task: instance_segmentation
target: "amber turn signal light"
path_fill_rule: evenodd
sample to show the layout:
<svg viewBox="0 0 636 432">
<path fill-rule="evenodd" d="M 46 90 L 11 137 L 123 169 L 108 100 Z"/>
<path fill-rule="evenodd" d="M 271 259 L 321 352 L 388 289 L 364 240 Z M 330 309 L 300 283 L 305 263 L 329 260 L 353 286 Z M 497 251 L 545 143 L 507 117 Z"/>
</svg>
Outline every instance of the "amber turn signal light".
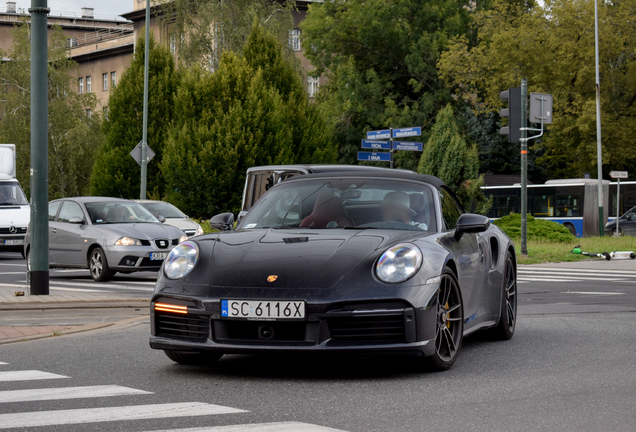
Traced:
<svg viewBox="0 0 636 432">
<path fill-rule="evenodd" d="M 176 305 L 161 303 L 155 303 L 154 308 L 157 311 L 170 312 L 183 314 L 187 314 L 187 306 Z"/>
</svg>

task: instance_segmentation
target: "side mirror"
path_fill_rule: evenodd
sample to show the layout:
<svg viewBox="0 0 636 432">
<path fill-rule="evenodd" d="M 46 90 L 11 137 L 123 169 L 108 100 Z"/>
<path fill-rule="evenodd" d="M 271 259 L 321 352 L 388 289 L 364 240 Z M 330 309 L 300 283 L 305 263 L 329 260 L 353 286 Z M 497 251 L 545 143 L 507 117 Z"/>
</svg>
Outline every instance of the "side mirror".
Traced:
<svg viewBox="0 0 636 432">
<path fill-rule="evenodd" d="M 68 222 L 72 224 L 83 224 L 84 222 L 82 218 L 75 216 L 73 217 L 71 217 Z"/>
<path fill-rule="evenodd" d="M 469 213 L 465 213 L 458 218 L 456 228 L 455 237 L 458 241 L 464 233 L 476 233 L 485 232 L 490 226 L 490 219 L 487 217 L 482 215 Z"/>
<path fill-rule="evenodd" d="M 234 219 L 234 213 L 223 213 L 213 216 L 210 220 L 210 225 L 212 229 L 223 231 L 229 231 L 233 229 Z"/>
<path fill-rule="evenodd" d="M 160 215 L 156 217 L 158 218 L 156 219 L 158 219 L 161 224 L 165 223 L 166 219 L 164 216 Z"/>
</svg>

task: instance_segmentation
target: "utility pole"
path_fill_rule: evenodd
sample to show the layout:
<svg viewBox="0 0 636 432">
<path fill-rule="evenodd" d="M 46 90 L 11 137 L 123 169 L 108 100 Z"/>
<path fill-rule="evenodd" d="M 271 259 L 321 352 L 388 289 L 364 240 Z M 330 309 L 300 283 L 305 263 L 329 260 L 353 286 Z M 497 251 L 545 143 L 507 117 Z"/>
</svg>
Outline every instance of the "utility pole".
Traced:
<svg viewBox="0 0 636 432">
<path fill-rule="evenodd" d="M 149 64 L 149 47 L 150 43 L 149 36 L 150 14 L 150 6 L 151 0 L 146 0 L 145 23 L 145 38 L 144 69 L 144 84 L 143 117 L 143 131 L 141 153 L 141 182 L 140 199 L 146 199 L 147 179 L 147 166 L 148 162 L 147 157 L 147 147 L 148 149 L 147 136 L 148 110 L 148 86 Z"/>
<path fill-rule="evenodd" d="M 393 129 L 391 126 L 390 131 L 390 153 L 391 157 L 390 164 L 390 168 L 393 169 L 394 167 L 394 155 L 393 136 Z"/>
<path fill-rule="evenodd" d="M 598 190 L 599 236 L 602 237 L 604 233 L 604 219 L 603 196 L 602 165 L 602 150 L 601 127 L 601 112 L 600 89 L 599 64 L 599 47 L 598 24 L 598 0 L 595 0 L 595 55 L 596 77 L 596 115 L 597 137 L 597 166 Z"/>
<path fill-rule="evenodd" d="M 29 274 L 30 288 L 30 295 L 49 295 L 49 260 L 48 253 L 49 249 L 48 226 L 48 62 L 47 37 L 48 27 L 47 23 L 49 10 L 47 6 L 47 0 L 32 0 L 29 12 L 31 16 L 31 138 L 31 211 L 30 234 L 31 238 Z"/>
<path fill-rule="evenodd" d="M 521 148 L 521 254 L 525 256 L 527 255 L 527 155 L 528 151 L 527 124 L 527 79 L 523 78 L 521 81 L 521 136 L 520 140 Z"/>
</svg>

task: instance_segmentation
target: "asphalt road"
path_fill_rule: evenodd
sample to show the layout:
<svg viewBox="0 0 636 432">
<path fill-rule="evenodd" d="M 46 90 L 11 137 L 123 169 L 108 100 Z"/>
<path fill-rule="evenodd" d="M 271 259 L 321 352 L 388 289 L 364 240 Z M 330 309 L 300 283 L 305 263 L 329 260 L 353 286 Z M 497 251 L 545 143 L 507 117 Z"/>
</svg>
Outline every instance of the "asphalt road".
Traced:
<svg viewBox="0 0 636 432">
<path fill-rule="evenodd" d="M 4 345 L 0 352 L 0 383 L 0 430 L 67 431 L 158 431 L 197 428 L 212 431 L 326 431 L 330 428 L 346 431 L 466 430 L 475 431 L 633 431 L 636 420 L 636 262 L 633 270 L 613 271 L 575 268 L 525 267 L 519 269 L 520 314 L 516 334 L 510 342 L 492 342 L 478 335 L 466 339 L 460 357 L 452 370 L 441 373 L 422 373 L 414 359 L 394 358 L 333 358 L 226 356 L 214 367 L 179 366 L 148 346 L 149 325 L 144 323 L 125 328 Z M 63 273 L 55 278 L 55 284 L 71 287 L 93 283 L 80 274 Z M 0 263 L 0 284 L 18 275 L 9 274 Z M 112 285 L 124 285 L 150 276 L 139 275 Z M 253 427 L 225 428 L 221 426 L 257 424 Z M 84 420 L 84 424 L 63 424 Z"/>
</svg>

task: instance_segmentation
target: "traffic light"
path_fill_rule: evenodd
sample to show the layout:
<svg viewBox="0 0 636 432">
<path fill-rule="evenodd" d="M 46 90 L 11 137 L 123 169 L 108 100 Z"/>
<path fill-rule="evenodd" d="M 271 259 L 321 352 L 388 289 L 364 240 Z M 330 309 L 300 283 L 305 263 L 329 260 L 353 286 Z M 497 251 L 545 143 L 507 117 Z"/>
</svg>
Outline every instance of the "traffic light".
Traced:
<svg viewBox="0 0 636 432">
<path fill-rule="evenodd" d="M 521 133 L 520 129 L 521 127 L 521 90 L 520 86 L 515 88 L 511 88 L 500 93 L 500 97 L 504 103 L 508 102 L 508 108 L 502 109 L 499 113 L 502 118 L 508 118 L 508 126 L 500 128 L 500 135 L 508 135 L 508 143 L 520 143 Z"/>
</svg>

